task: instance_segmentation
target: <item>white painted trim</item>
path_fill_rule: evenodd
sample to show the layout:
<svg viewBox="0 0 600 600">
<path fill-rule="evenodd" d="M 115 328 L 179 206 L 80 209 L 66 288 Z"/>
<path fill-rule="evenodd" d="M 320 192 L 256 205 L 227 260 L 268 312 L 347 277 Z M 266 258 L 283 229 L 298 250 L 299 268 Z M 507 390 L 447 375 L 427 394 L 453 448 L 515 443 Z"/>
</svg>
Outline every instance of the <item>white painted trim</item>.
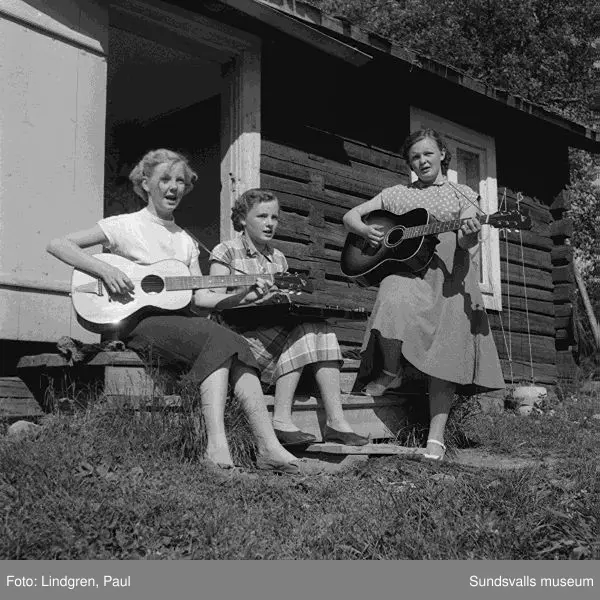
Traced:
<svg viewBox="0 0 600 600">
<path fill-rule="evenodd" d="M 0 16 L 10 19 L 30 29 L 41 31 L 51 37 L 64 40 L 93 53 L 106 57 L 107 49 L 101 40 L 91 37 L 71 28 L 43 12 L 38 10 L 22 0 L 2 0 L 0 7 Z M 97 4 L 88 0 L 87 4 L 92 5 Z M 98 12 L 100 15 L 102 10 L 99 6 Z"/>
<path fill-rule="evenodd" d="M 71 291 L 71 286 L 69 282 L 53 281 L 41 281 L 24 278 L 9 274 L 0 273 L 0 288 L 15 288 L 37 292 L 53 293 L 59 295 L 69 295 Z"/>
<path fill-rule="evenodd" d="M 457 148 L 461 148 L 478 154 L 480 158 L 480 172 L 484 174 L 479 187 L 479 194 L 481 198 L 482 210 L 487 214 L 492 214 L 498 210 L 498 203 L 495 142 L 494 138 L 415 107 L 410 108 L 410 119 L 411 131 L 427 127 L 436 129 L 443 135 L 454 158 L 456 158 Z M 499 311 L 502 309 L 499 239 L 499 229 L 488 226 L 482 229 L 480 249 L 480 256 L 484 280 L 480 283 L 484 304 L 487 309 Z M 451 161 L 447 176 L 449 181 L 457 182 L 457 172 Z"/>
<path fill-rule="evenodd" d="M 221 241 L 232 239 L 234 233 L 230 217 L 232 205 L 237 197 L 249 189 L 260 186 L 261 126 L 261 50 L 258 44 L 236 57 L 229 65 L 224 77 L 225 83 L 222 99 L 222 120 L 223 124 L 221 142 L 222 153 L 221 170 Z"/>
</svg>

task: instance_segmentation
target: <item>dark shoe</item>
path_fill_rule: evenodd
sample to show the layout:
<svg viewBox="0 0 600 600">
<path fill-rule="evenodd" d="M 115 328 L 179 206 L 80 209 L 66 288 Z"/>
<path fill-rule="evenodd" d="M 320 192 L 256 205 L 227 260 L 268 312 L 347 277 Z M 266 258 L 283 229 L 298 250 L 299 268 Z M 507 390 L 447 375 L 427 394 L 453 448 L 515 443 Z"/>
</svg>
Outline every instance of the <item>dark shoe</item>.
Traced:
<svg viewBox="0 0 600 600">
<path fill-rule="evenodd" d="M 369 439 L 352 432 L 340 432 L 326 425 L 322 439 L 326 442 L 334 442 L 350 446 L 362 446 L 369 443 Z"/>
<path fill-rule="evenodd" d="M 274 429 L 277 438 L 282 446 L 292 446 L 303 445 L 305 446 L 316 442 L 316 437 L 311 434 L 300 431 L 285 431 Z"/>
<path fill-rule="evenodd" d="M 256 465 L 259 470 L 265 470 L 281 474 L 300 475 L 301 471 L 297 462 L 281 462 L 261 457 L 258 457 L 256 461 Z"/>
</svg>

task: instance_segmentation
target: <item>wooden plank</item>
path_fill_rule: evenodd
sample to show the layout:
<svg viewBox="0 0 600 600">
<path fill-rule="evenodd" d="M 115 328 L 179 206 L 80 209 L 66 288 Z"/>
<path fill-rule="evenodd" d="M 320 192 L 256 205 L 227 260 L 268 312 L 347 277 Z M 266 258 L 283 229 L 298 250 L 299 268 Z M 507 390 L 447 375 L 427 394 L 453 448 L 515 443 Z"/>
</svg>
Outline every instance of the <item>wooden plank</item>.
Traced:
<svg viewBox="0 0 600 600">
<path fill-rule="evenodd" d="M 544 302 L 554 302 L 555 299 L 553 290 L 546 290 L 527 286 L 527 288 L 512 281 L 510 285 L 503 283 L 502 290 L 504 294 L 510 294 L 511 300 L 511 306 L 514 299 L 517 298 L 523 298 L 527 297 L 528 300 L 536 300 Z"/>
<path fill-rule="evenodd" d="M 512 263 L 503 263 L 501 266 L 501 281 L 505 283 L 519 284 L 523 285 L 524 277 L 527 288 L 539 288 L 547 290 L 555 289 L 552 280 L 552 276 L 550 272 L 540 270 L 529 267 L 524 268 L 520 265 Z"/>
<path fill-rule="evenodd" d="M 508 350 L 511 349 L 513 360 L 524 361 L 528 362 L 530 358 L 530 340 L 532 357 L 535 362 L 551 364 L 555 363 L 555 338 L 551 336 L 533 335 L 529 336 L 524 333 L 513 333 L 509 336 L 507 331 L 504 336 L 500 330 L 492 330 L 492 332 L 498 353 L 500 358 L 508 358 L 509 354 Z"/>
<path fill-rule="evenodd" d="M 574 313 L 574 309 L 573 304 L 569 303 L 565 303 L 563 304 L 559 304 L 555 305 L 555 317 L 563 317 L 567 316 L 572 317 Z"/>
<path fill-rule="evenodd" d="M 502 294 L 502 305 L 503 307 L 502 314 L 505 314 L 509 310 L 523 311 L 527 310 L 531 313 L 554 316 L 555 312 L 555 306 L 552 299 L 545 301 L 532 299 L 528 293 L 526 298 L 522 296 L 508 296 L 509 289 L 505 285 L 503 288 L 503 292 L 508 292 Z M 508 286 L 511 288 L 514 286 Z"/>
<path fill-rule="evenodd" d="M 44 414 L 38 403 L 32 398 L 6 398 L 0 397 L 0 421 L 12 421 L 20 419 L 30 419 L 33 417 L 39 417 Z"/>
<path fill-rule="evenodd" d="M 403 182 L 406 178 L 401 174 L 392 172 L 386 169 L 382 169 L 374 165 L 352 160 L 349 165 L 324 157 L 318 157 L 292 147 L 267 140 L 262 140 L 261 151 L 265 167 L 272 170 L 271 158 L 280 161 L 286 161 L 315 170 L 322 171 L 327 183 L 327 176 L 333 173 L 345 179 L 368 183 L 377 187 L 388 187 Z"/>
<path fill-rule="evenodd" d="M 565 283 L 574 284 L 575 280 L 575 276 L 571 265 L 567 265 L 563 266 L 557 266 L 552 269 L 552 279 L 555 284 Z"/>
<path fill-rule="evenodd" d="M 503 236 L 505 233 L 509 241 L 518 244 L 523 244 L 523 246 L 541 249 L 547 251 L 551 251 L 554 246 L 553 240 L 547 235 L 543 235 L 536 231 L 522 231 L 518 232 L 512 231 L 509 232 L 504 230 Z"/>
<path fill-rule="evenodd" d="M 555 304 L 565 303 L 569 303 L 574 304 L 576 300 L 577 295 L 576 290 L 576 286 L 569 284 L 557 284 L 554 288 L 553 297 Z"/>
<path fill-rule="evenodd" d="M 553 248 L 551 252 L 551 258 L 552 264 L 557 266 L 571 264 L 573 260 L 573 246 L 561 245 Z"/>
<path fill-rule="evenodd" d="M 415 397 L 410 395 L 381 397 L 375 398 L 364 395 L 351 394 L 342 396 L 342 406 L 345 417 L 353 428 L 355 432 L 373 439 L 387 439 L 395 437 L 406 423 L 406 412 L 403 406 L 406 401 Z M 325 422 L 324 408 L 319 400 L 313 396 L 297 396 L 295 400 L 293 410 L 294 423 L 303 430 L 315 435 L 319 441 L 322 439 L 321 424 Z M 273 407 L 273 397 L 266 395 L 265 399 L 269 412 Z"/>
<path fill-rule="evenodd" d="M 547 225 L 554 221 L 554 219 L 548 207 L 544 205 L 527 198 L 518 203 L 515 194 L 514 196 L 507 193 L 506 199 L 506 203 L 503 202 L 503 198 L 501 193 L 499 193 L 499 202 L 502 206 L 502 211 L 507 210 L 517 210 L 518 205 L 522 211 L 522 209 L 527 210 L 532 220 L 535 224 Z"/>
<path fill-rule="evenodd" d="M 86 366 L 102 366 L 111 365 L 134 366 L 142 366 L 145 364 L 134 351 L 124 351 L 122 352 L 100 352 L 88 361 L 82 364 Z M 57 367 L 60 368 L 69 366 L 68 362 L 62 355 L 53 353 L 44 353 L 36 355 L 22 357 L 18 362 L 17 369 L 40 368 L 46 367 L 53 368 Z"/>
<path fill-rule="evenodd" d="M 507 311 L 500 313 L 489 312 L 488 317 L 492 329 L 501 330 L 503 326 L 505 332 L 511 331 L 512 332 L 527 333 L 527 332 L 544 335 L 553 336 L 555 332 L 555 317 L 552 315 L 543 315 L 535 313 L 527 313 L 516 310 L 511 310 L 510 315 L 510 330 L 509 327 L 509 316 Z"/>
<path fill-rule="evenodd" d="M 542 250 L 525 246 L 521 247 L 521 245 L 513 242 L 506 243 L 503 238 L 500 241 L 500 257 L 501 263 L 505 263 L 507 258 L 507 246 L 508 248 L 508 261 L 518 264 L 522 264 L 540 269 L 549 271 L 552 270 L 551 253 L 546 250 Z"/>
<path fill-rule="evenodd" d="M 410 170 L 403 158 L 399 154 L 383 149 L 345 138 L 341 138 L 343 147 L 350 158 L 356 161 L 378 167 L 395 173 L 399 173 L 407 177 L 409 176 Z"/>
<path fill-rule="evenodd" d="M 554 239 L 556 238 L 560 239 L 572 237 L 573 233 L 573 223 L 572 219 L 568 218 L 564 218 L 553 222 L 550 226 L 550 237 Z"/>
<path fill-rule="evenodd" d="M 500 359 L 501 366 L 507 384 L 532 381 L 532 374 L 531 363 L 524 361 L 509 361 L 505 359 Z M 541 363 L 533 362 L 533 380 L 537 383 L 552 385 L 556 384 L 557 380 L 557 368 L 555 364 Z"/>
</svg>

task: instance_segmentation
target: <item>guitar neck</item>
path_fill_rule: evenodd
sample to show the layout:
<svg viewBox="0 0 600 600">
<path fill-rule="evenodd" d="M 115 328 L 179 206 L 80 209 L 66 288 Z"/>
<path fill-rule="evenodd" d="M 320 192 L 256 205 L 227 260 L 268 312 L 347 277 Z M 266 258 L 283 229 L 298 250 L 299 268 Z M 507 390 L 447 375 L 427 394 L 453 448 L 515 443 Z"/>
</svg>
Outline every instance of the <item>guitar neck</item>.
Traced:
<svg viewBox="0 0 600 600">
<path fill-rule="evenodd" d="M 211 288 L 227 287 L 250 286 L 256 283 L 258 276 L 273 283 L 274 279 L 272 275 L 265 274 L 257 275 L 248 275 L 240 274 L 238 275 L 208 276 L 189 276 L 165 277 L 165 289 L 169 291 Z"/>
<path fill-rule="evenodd" d="M 458 230 L 466 219 L 459 219 L 461 218 L 448 221 L 436 221 L 432 223 L 406 228 L 403 235 L 403 239 L 407 239 L 437 234 L 445 232 Z M 489 215 L 482 215 L 477 217 L 482 224 L 489 224 Z"/>
</svg>

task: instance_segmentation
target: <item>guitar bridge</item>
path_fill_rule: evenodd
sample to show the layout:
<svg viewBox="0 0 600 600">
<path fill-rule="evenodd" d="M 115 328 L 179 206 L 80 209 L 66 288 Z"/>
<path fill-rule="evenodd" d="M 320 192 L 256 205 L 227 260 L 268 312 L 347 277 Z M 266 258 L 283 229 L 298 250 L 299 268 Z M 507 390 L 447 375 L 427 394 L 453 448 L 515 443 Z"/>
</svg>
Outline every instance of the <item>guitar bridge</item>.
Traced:
<svg viewBox="0 0 600 600">
<path fill-rule="evenodd" d="M 96 281 L 81 285 L 76 287 L 74 291 L 81 293 L 88 293 L 95 294 L 99 296 L 104 296 L 103 284 L 101 279 L 97 279 Z"/>
</svg>

